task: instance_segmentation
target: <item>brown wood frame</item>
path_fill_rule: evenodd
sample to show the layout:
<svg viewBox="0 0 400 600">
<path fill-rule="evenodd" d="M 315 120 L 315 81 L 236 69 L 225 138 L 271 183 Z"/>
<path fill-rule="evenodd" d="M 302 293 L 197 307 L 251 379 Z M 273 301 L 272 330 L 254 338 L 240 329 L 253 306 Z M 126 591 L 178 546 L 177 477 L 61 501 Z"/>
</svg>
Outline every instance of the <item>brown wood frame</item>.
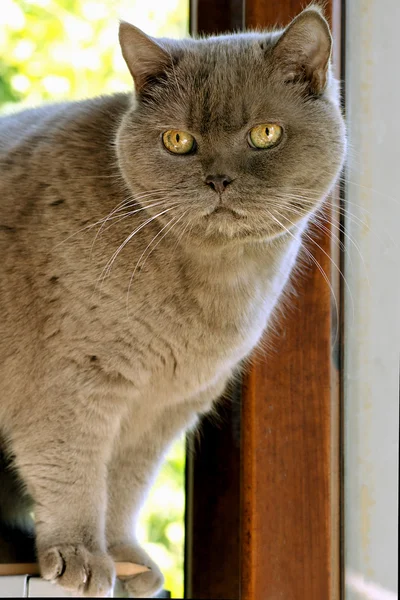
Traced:
<svg viewBox="0 0 400 600">
<path fill-rule="evenodd" d="M 263 362 L 258 360 L 245 376 L 242 389 L 242 416 L 240 428 L 234 411 L 225 405 L 223 423 L 217 430 L 207 423 L 201 447 L 188 461 L 188 495 L 186 597 L 198 599 L 263 600 L 334 600 L 340 599 L 340 426 L 339 343 L 332 347 L 332 330 L 340 326 L 340 315 L 333 315 L 330 290 L 317 268 L 312 267 L 295 284 L 297 295 L 281 323 L 280 335 L 274 337 L 274 349 Z M 192 33 L 216 33 L 234 29 L 287 24 L 306 4 L 301 0 L 192 0 Z M 333 283 L 336 297 L 340 297 L 338 273 L 331 269 L 331 257 L 338 263 L 339 245 L 327 234 L 318 236 L 319 247 L 309 244 L 309 249 Z M 334 36 L 336 74 L 340 76 L 340 44 L 341 0 L 326 0 L 324 5 Z M 239 427 L 241 431 L 241 455 L 237 449 Z M 326 218 L 338 220 L 327 208 Z M 239 470 L 242 475 L 239 496 Z"/>
</svg>

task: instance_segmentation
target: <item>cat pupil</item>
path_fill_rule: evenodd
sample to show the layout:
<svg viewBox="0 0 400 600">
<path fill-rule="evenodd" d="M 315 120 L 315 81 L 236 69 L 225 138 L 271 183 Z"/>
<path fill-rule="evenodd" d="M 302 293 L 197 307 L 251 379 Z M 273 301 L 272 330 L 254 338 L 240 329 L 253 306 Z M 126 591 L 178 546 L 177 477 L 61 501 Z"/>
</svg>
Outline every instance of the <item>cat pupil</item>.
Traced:
<svg viewBox="0 0 400 600">
<path fill-rule="evenodd" d="M 269 133 L 269 129 L 268 126 L 265 130 L 266 135 L 269 136 L 270 132 Z"/>
<path fill-rule="evenodd" d="M 176 134 L 176 140 L 178 144 L 180 140 L 180 135 L 178 134 Z"/>
</svg>

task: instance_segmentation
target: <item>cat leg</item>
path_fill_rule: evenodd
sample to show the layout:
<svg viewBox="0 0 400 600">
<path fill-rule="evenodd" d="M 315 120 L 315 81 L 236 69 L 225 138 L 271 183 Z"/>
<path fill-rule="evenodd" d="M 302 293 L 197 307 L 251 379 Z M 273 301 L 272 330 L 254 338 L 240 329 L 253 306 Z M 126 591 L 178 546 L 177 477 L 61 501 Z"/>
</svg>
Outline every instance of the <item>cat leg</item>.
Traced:
<svg viewBox="0 0 400 600">
<path fill-rule="evenodd" d="M 101 406 L 96 398 L 64 398 L 57 397 L 48 403 L 42 398 L 30 412 L 20 415 L 10 441 L 15 465 L 34 502 L 36 541 L 36 549 L 42 577 L 60 585 L 75 595 L 94 597 L 107 597 L 112 592 L 115 576 L 114 563 L 107 553 L 105 537 L 107 462 L 111 453 L 113 440 L 120 422 L 110 407 Z M 48 410 L 53 404 L 54 412 Z"/>
<path fill-rule="evenodd" d="M 137 541 L 135 533 L 139 511 L 144 501 L 145 495 L 153 481 L 159 464 L 171 441 L 188 425 L 195 421 L 195 411 L 192 406 L 187 405 L 183 408 L 166 409 L 162 412 L 149 432 L 138 440 L 135 424 L 126 424 L 117 448 L 109 466 L 108 482 L 107 537 L 109 552 L 116 561 L 128 561 L 144 565 L 150 568 L 150 572 L 139 574 L 125 581 L 125 587 L 131 597 L 151 597 L 163 588 L 164 578 L 159 568 Z"/>
<path fill-rule="evenodd" d="M 222 394 L 226 381 L 195 399 L 182 405 L 164 409 L 158 417 L 150 431 L 139 439 L 133 421 L 126 423 L 117 448 L 109 466 L 108 484 L 107 537 L 109 552 L 116 561 L 129 561 L 148 566 L 151 570 L 125 580 L 125 587 L 132 598 L 151 597 L 161 589 L 164 582 L 164 578 L 159 568 L 137 541 L 135 533 L 139 512 L 149 488 L 153 482 L 159 465 L 169 445 L 180 432 L 194 426 L 198 419 L 198 415 L 210 409 L 213 400 Z"/>
</svg>

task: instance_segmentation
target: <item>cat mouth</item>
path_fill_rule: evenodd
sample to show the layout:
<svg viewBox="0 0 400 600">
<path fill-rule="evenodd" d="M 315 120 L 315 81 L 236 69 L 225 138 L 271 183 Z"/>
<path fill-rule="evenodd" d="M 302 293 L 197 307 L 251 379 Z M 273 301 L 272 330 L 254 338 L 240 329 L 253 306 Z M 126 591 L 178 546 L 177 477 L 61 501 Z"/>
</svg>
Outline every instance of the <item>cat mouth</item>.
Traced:
<svg viewBox="0 0 400 600">
<path fill-rule="evenodd" d="M 216 216 L 221 216 L 225 217 L 239 219 L 243 217 L 234 210 L 228 207 L 219 205 L 206 215 L 208 218 Z"/>
</svg>

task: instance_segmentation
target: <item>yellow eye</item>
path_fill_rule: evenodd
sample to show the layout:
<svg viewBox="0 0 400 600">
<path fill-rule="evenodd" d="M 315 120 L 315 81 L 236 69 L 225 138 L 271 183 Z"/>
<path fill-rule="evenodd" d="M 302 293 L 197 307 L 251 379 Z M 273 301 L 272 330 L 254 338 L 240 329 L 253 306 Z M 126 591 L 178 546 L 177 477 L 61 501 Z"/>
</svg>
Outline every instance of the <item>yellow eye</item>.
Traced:
<svg viewBox="0 0 400 600">
<path fill-rule="evenodd" d="M 283 132 L 282 127 L 277 124 L 271 123 L 266 123 L 257 126 L 251 129 L 249 133 L 249 142 L 252 147 L 262 149 L 266 149 L 276 145 L 281 138 Z"/>
<path fill-rule="evenodd" d="M 176 130 L 169 130 L 164 133 L 163 134 L 162 138 L 164 146 L 171 152 L 177 154 L 187 154 L 194 150 L 195 146 L 195 138 L 189 133 L 184 131 Z"/>
</svg>

